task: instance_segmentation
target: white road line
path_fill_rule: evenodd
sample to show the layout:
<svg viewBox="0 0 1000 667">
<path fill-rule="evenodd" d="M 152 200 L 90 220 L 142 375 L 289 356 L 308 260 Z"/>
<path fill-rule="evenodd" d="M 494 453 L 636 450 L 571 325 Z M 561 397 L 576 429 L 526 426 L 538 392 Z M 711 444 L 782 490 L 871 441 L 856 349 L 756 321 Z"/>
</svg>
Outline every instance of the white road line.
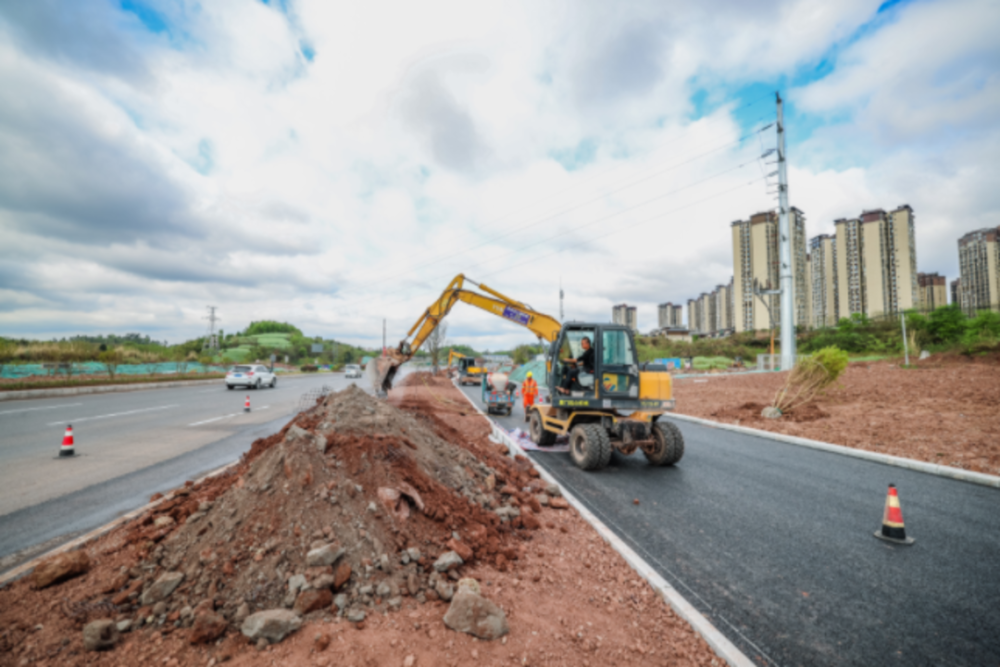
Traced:
<svg viewBox="0 0 1000 667">
<path fill-rule="evenodd" d="M 161 406 L 153 408 L 149 408 L 130 411 L 90 417 L 86 417 L 69 420 L 63 420 L 49 423 L 48 426 L 88 421 L 107 418 L 131 415 L 145 412 L 163 410 L 180 406 L 175 404 L 173 405 Z"/>
<path fill-rule="evenodd" d="M 234 413 L 213 418 L 189 424 L 187 425 L 190 427 L 196 426 L 238 416 L 245 413 L 239 412 L 241 413 Z M 256 410 L 263 410 L 269 408 L 269 405 L 256 408 Z"/>
<path fill-rule="evenodd" d="M 1 412 L 0 411 L 0 415 L 11 414 L 31 411 L 48 410 L 69 407 L 73 407 L 83 405 L 81 402 L 77 404 L 69 404 L 53 406 L 33 408 L 27 408 L 16 410 L 12 410 Z"/>
</svg>

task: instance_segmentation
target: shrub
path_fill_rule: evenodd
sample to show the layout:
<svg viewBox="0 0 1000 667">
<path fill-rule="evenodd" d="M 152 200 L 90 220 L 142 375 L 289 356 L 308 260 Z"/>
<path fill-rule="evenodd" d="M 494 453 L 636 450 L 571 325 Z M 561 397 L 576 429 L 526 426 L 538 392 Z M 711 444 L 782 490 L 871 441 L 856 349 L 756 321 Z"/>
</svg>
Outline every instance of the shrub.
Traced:
<svg viewBox="0 0 1000 667">
<path fill-rule="evenodd" d="M 300 372 L 317 372 L 318 368 L 316 365 L 310 364 L 300 366 Z"/>
<path fill-rule="evenodd" d="M 847 367 L 849 359 L 846 352 L 832 346 L 821 349 L 812 355 L 801 358 L 789 374 L 785 384 L 777 393 L 772 405 L 782 412 L 787 412 L 813 399 L 819 392 L 824 390 L 835 382 Z"/>
</svg>

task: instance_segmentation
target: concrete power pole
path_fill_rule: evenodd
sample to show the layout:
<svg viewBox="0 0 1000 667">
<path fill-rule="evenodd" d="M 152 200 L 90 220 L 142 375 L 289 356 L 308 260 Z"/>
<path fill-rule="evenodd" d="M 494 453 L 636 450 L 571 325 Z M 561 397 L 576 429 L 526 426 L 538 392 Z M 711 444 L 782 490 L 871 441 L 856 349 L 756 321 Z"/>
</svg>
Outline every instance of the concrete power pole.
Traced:
<svg viewBox="0 0 1000 667">
<path fill-rule="evenodd" d="M 795 365 L 796 351 L 796 342 L 794 318 L 793 281 L 791 262 L 791 239 L 789 217 L 787 167 L 785 148 L 785 131 L 783 117 L 783 104 L 780 93 L 776 93 L 777 113 L 777 140 L 779 192 L 779 248 L 780 270 L 780 318 L 781 370 L 789 370 Z"/>
</svg>

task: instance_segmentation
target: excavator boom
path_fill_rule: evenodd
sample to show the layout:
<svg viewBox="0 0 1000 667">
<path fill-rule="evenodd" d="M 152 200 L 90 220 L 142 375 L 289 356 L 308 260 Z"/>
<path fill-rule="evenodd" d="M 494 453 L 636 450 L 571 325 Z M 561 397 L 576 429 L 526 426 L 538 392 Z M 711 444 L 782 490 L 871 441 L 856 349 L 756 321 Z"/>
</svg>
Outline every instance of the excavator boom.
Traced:
<svg viewBox="0 0 1000 667">
<path fill-rule="evenodd" d="M 371 364 L 378 372 L 370 375 L 376 390 L 386 392 L 391 388 L 393 379 L 400 365 L 412 358 L 433 331 L 447 315 L 455 304 L 461 301 L 525 327 L 547 342 L 555 341 L 561 329 L 559 321 L 482 284 L 476 283 L 460 273 L 449 284 L 439 297 L 414 324 L 397 348 L 389 351 L 388 356 L 378 360 L 378 364 Z M 475 286 L 484 293 L 465 289 L 466 283 Z"/>
</svg>

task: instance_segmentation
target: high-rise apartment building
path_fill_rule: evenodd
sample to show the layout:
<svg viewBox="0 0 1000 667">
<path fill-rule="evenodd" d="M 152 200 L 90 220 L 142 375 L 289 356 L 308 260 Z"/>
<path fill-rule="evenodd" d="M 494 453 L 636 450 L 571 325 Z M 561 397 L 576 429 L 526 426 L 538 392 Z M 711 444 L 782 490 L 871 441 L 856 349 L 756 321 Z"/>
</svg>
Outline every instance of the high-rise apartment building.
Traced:
<svg viewBox="0 0 1000 667">
<path fill-rule="evenodd" d="M 683 328 L 683 309 L 681 305 L 676 305 L 670 302 L 658 304 L 658 326 L 660 329 L 671 328 Z"/>
<path fill-rule="evenodd" d="M 698 298 L 700 305 L 698 312 L 700 330 L 704 335 L 715 334 L 715 325 L 717 314 L 717 302 L 712 293 L 702 293 Z"/>
<path fill-rule="evenodd" d="M 919 309 L 924 312 L 931 311 L 942 306 L 947 305 L 947 293 L 946 278 L 936 273 L 917 273 L 919 296 Z"/>
<path fill-rule="evenodd" d="M 637 310 L 635 306 L 631 306 L 623 303 L 613 307 L 613 323 L 627 326 L 634 331 L 638 331 L 637 320 Z"/>
<path fill-rule="evenodd" d="M 699 299 L 689 299 L 687 302 L 687 314 L 688 328 L 692 334 L 697 334 L 701 333 L 699 326 L 699 312 L 701 308 Z"/>
<path fill-rule="evenodd" d="M 971 316 L 979 310 L 1000 308 L 1000 227 L 982 229 L 968 233 L 958 240 L 960 268 L 959 300 L 963 310 Z"/>
<path fill-rule="evenodd" d="M 753 293 L 755 279 L 760 289 L 778 289 L 780 285 L 780 262 L 778 238 L 778 214 L 772 211 L 754 214 L 748 221 L 736 221 L 731 224 L 732 233 L 734 268 L 733 299 L 733 318 L 736 332 L 769 329 L 771 324 L 767 309 Z M 805 216 L 799 209 L 792 207 L 789 214 L 791 236 L 794 318 L 796 324 L 808 322 L 808 310 L 806 264 Z M 780 295 L 765 296 L 778 323 L 780 309 Z"/>
<path fill-rule="evenodd" d="M 961 279 L 957 278 L 950 283 L 951 299 L 951 305 L 960 305 L 960 291 Z"/>
<path fill-rule="evenodd" d="M 811 297 L 810 301 L 811 311 L 811 326 L 817 328 L 827 326 L 834 326 L 838 320 L 836 247 L 834 235 L 821 234 L 810 239 Z"/>
<path fill-rule="evenodd" d="M 916 265 L 914 218 L 912 209 L 906 204 L 887 214 L 883 209 L 866 211 L 857 219 L 835 221 L 836 230 L 834 251 L 837 280 L 837 307 L 839 318 L 858 312 L 873 318 L 916 307 L 919 301 Z"/>
<path fill-rule="evenodd" d="M 713 331 L 717 333 L 730 333 L 733 329 L 733 281 L 731 280 L 727 285 L 719 284 L 711 294 L 715 302 L 715 315 Z"/>
</svg>

